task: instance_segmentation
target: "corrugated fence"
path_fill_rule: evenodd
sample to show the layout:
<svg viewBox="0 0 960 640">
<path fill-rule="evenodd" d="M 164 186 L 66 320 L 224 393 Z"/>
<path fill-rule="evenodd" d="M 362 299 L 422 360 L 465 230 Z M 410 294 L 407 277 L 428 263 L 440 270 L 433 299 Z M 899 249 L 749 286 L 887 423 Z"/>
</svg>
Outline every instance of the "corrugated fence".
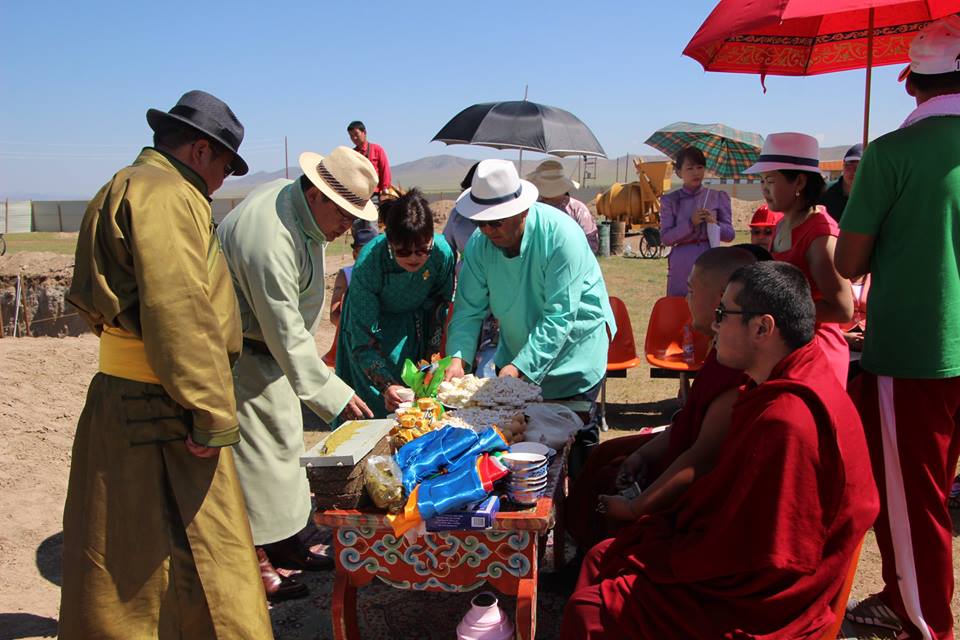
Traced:
<svg viewBox="0 0 960 640">
<path fill-rule="evenodd" d="M 79 230 L 88 201 L 8 201 L 0 201 L 0 233 L 55 232 L 75 232 Z M 218 222 L 241 201 L 240 197 L 235 199 L 213 199 L 212 206 L 214 219 Z"/>
</svg>

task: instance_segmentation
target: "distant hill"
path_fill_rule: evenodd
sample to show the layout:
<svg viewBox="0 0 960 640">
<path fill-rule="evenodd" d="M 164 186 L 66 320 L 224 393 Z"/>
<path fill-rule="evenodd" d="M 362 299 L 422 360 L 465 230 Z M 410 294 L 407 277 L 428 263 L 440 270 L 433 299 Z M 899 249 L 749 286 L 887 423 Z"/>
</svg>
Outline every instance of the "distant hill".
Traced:
<svg viewBox="0 0 960 640">
<path fill-rule="evenodd" d="M 393 183 L 407 188 L 416 186 L 427 192 L 448 192 L 452 195 L 460 191 L 459 183 L 476 160 L 450 155 L 442 154 L 399 164 L 391 167 Z M 631 181 L 636 178 L 632 160 L 640 156 L 644 161 L 664 161 L 666 156 L 641 156 L 632 155 L 611 159 L 597 158 L 594 174 L 586 180 L 586 187 L 605 187 L 616 181 Z M 257 185 L 283 177 L 285 172 L 281 170 L 269 172 L 263 171 L 227 181 L 216 194 L 216 198 L 238 198 L 244 196 Z M 850 145 L 840 145 L 821 148 L 821 160 L 840 160 Z M 569 177 L 579 181 L 582 171 L 576 157 L 560 159 Z M 532 172 L 538 164 L 545 159 L 540 153 L 524 157 L 522 172 L 526 174 Z M 302 173 L 298 167 L 289 167 L 290 179 L 298 178 Z"/>
<path fill-rule="evenodd" d="M 391 166 L 392 182 L 405 187 L 417 186 L 426 192 L 460 192 L 459 183 L 476 160 L 443 154 L 424 158 Z M 618 180 L 623 181 L 625 173 L 631 181 L 635 175 L 632 159 L 639 156 L 623 156 L 618 159 L 597 159 L 595 174 L 586 181 L 589 185 L 608 185 Z M 242 197 L 259 184 L 285 177 L 283 169 L 276 171 L 255 173 L 239 178 L 228 180 L 215 195 L 219 198 L 233 198 Z M 579 181 L 581 173 L 577 158 L 560 159 L 570 177 Z M 545 159 L 540 153 L 524 158 L 522 170 L 525 175 L 534 170 L 537 165 Z M 289 167 L 289 176 L 293 180 L 303 174 L 298 167 Z M 664 160 L 664 156 L 642 156 L 645 161 Z"/>
</svg>

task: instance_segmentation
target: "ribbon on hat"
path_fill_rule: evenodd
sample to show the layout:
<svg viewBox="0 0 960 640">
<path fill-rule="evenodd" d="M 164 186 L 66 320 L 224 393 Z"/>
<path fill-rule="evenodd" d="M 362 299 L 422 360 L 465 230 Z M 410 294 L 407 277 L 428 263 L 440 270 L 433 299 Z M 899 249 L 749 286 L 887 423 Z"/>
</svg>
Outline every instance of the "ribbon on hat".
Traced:
<svg viewBox="0 0 960 640">
<path fill-rule="evenodd" d="M 364 208 L 368 202 L 368 199 L 361 198 L 336 179 L 333 175 L 324 165 L 322 160 L 317 165 L 316 169 L 321 178 L 339 195 L 352 204 L 360 208 Z"/>
<path fill-rule="evenodd" d="M 241 141 L 228 129 L 223 127 L 221 123 L 212 118 L 204 111 L 183 104 L 179 104 L 170 109 L 169 114 L 179 116 L 184 118 L 196 128 L 218 137 L 230 147 L 230 151 L 236 153 L 239 148 Z"/>
<path fill-rule="evenodd" d="M 761 154 L 758 158 L 757 163 L 768 162 L 776 162 L 794 164 L 819 168 L 819 161 L 816 159 L 789 155 L 771 154 Z"/>
<path fill-rule="evenodd" d="M 490 198 L 481 198 L 475 196 L 471 189 L 470 197 L 475 203 L 483 205 L 494 205 L 518 199 L 522 191 L 522 184 L 515 192 L 502 196 Z"/>
</svg>

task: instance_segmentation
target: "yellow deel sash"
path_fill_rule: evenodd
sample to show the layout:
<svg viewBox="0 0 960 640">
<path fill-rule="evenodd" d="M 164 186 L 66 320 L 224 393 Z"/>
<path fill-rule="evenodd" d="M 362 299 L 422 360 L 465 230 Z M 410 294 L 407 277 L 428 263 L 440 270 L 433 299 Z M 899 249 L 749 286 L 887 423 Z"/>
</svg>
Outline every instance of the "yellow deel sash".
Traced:
<svg viewBox="0 0 960 640">
<path fill-rule="evenodd" d="M 161 384 L 159 379 L 147 360 L 144 342 L 134 335 L 123 329 L 105 326 L 100 337 L 99 370 L 104 373 L 113 376 L 146 383 Z"/>
</svg>

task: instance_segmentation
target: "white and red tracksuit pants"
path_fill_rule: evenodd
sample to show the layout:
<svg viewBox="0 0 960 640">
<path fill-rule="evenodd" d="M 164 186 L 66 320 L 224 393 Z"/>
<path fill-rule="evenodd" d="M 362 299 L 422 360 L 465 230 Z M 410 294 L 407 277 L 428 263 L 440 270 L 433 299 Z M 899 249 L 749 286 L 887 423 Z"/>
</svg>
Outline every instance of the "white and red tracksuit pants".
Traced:
<svg viewBox="0 0 960 640">
<path fill-rule="evenodd" d="M 874 528 L 882 559 L 882 573 L 885 585 L 881 598 L 905 621 L 910 637 L 931 640 L 950 640 L 954 639 L 950 603 L 954 588 L 952 557 L 952 524 L 947 502 L 960 451 L 960 377 L 944 379 L 900 379 L 864 373 L 851 383 L 850 393 L 861 414 L 881 502 L 881 508 Z"/>
</svg>

